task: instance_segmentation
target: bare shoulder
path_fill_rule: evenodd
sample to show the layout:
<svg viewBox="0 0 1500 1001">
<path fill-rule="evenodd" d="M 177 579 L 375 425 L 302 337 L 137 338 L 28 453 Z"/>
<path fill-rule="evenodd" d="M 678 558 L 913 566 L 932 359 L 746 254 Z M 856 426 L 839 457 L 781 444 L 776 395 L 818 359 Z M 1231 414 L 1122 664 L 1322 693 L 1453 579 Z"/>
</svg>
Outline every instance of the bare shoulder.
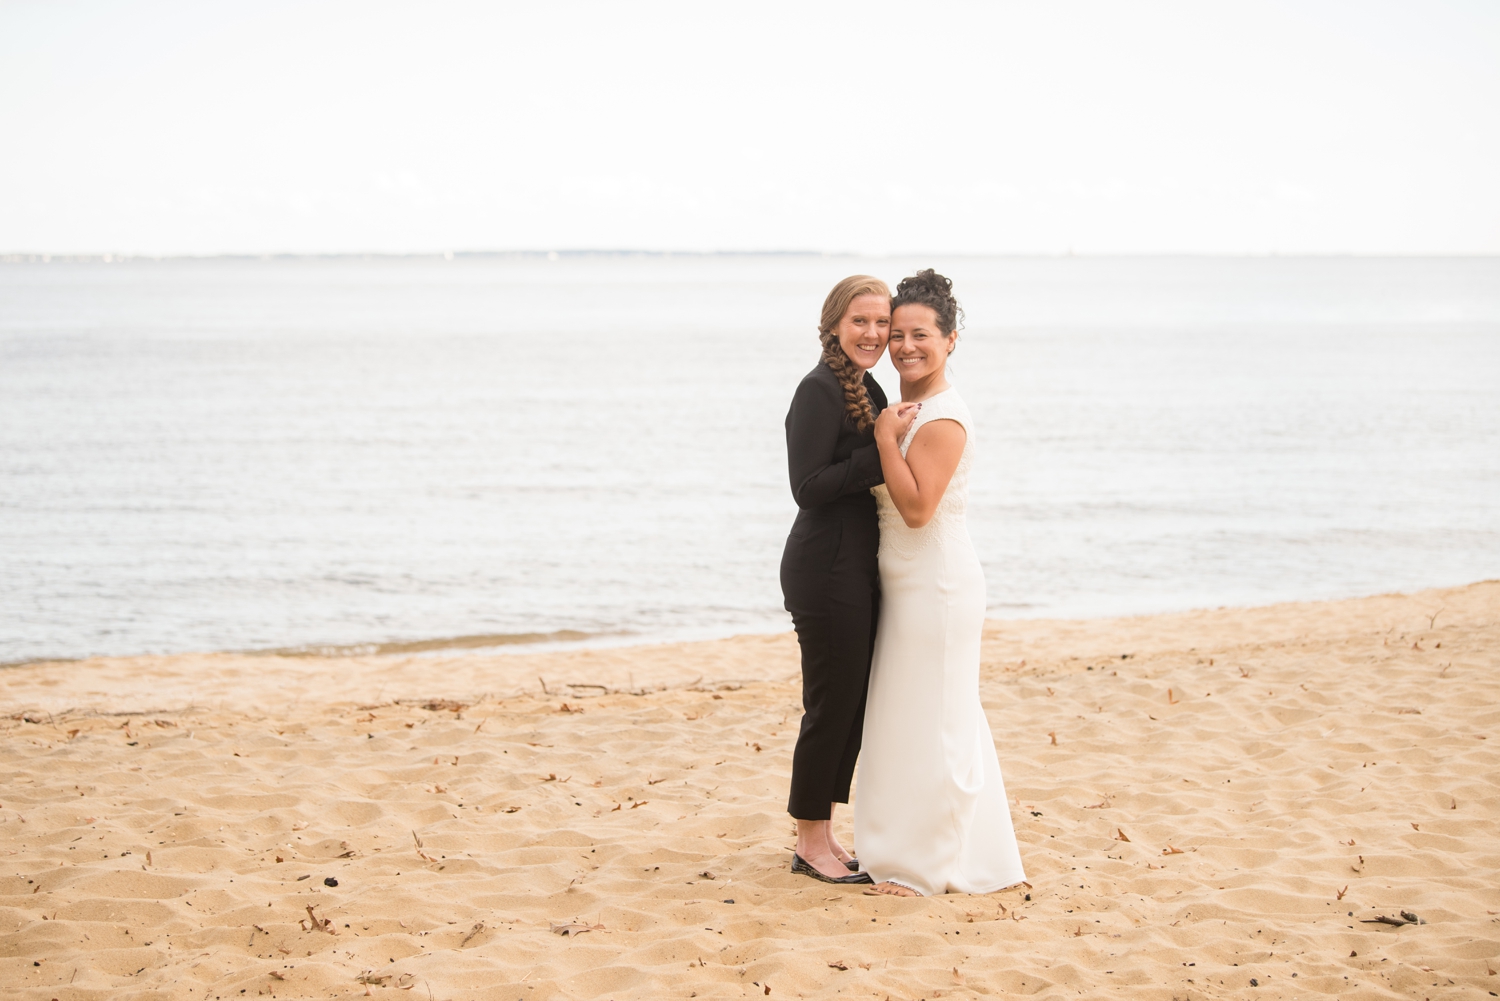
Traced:
<svg viewBox="0 0 1500 1001">
<path fill-rule="evenodd" d="M 956 449 L 961 451 L 967 439 L 967 431 L 962 423 L 956 419 L 947 417 L 938 417 L 923 423 L 916 432 L 912 440 L 912 448 L 931 449 L 944 452 Z"/>
</svg>

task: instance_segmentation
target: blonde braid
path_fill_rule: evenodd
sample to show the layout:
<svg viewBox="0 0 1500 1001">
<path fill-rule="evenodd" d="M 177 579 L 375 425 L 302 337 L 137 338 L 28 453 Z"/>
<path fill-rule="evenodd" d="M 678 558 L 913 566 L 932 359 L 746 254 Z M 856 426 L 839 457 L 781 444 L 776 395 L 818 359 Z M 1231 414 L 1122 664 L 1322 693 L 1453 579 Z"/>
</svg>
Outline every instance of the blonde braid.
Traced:
<svg viewBox="0 0 1500 1001">
<path fill-rule="evenodd" d="M 823 348 L 821 361 L 832 369 L 839 381 L 844 393 L 847 417 L 861 433 L 872 427 L 875 421 L 873 406 L 864 382 L 864 373 L 848 356 L 838 341 L 837 328 L 856 297 L 873 294 L 890 298 L 889 287 L 878 278 L 866 275 L 855 275 L 844 279 L 836 285 L 825 300 L 819 326 L 820 338 Z"/>
<path fill-rule="evenodd" d="M 839 342 L 835 331 L 819 332 L 823 348 L 821 361 L 833 370 L 844 392 L 846 417 L 862 432 L 873 426 L 875 419 L 873 408 L 863 377 L 864 373 L 848 356 Z"/>
</svg>

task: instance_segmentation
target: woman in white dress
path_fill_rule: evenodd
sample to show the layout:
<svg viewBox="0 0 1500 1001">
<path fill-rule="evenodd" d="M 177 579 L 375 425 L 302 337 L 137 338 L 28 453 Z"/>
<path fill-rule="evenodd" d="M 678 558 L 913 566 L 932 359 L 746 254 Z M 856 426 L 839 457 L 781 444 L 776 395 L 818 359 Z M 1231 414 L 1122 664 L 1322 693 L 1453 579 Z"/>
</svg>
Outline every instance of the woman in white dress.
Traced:
<svg viewBox="0 0 1500 1001">
<path fill-rule="evenodd" d="M 946 363 L 955 346 L 959 311 L 949 280 L 929 269 L 902 281 L 893 300 L 889 355 L 900 376 L 902 402 L 883 411 L 874 426 L 885 482 L 874 488 L 880 521 L 879 568 L 883 604 L 874 649 L 855 801 L 855 841 L 861 870 L 870 874 L 879 891 L 904 896 L 955 892 L 988 893 L 1025 881 L 993 738 L 979 698 L 980 644 L 986 606 L 985 579 L 965 526 L 967 484 L 973 457 L 973 425 L 967 406 L 946 380 Z"/>
</svg>

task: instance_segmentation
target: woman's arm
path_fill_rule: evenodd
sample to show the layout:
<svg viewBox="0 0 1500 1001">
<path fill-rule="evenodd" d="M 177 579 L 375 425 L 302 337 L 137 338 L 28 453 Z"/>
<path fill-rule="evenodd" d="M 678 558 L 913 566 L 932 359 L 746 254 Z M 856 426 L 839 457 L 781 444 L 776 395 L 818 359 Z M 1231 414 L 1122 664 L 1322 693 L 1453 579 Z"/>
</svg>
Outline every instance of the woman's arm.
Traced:
<svg viewBox="0 0 1500 1001">
<path fill-rule="evenodd" d="M 966 431 L 957 421 L 942 418 L 933 420 L 918 429 L 905 457 L 901 455 L 899 442 L 910 422 L 901 405 L 882 412 L 876 423 L 875 436 L 887 487 L 892 501 L 908 527 L 921 528 L 931 521 L 961 459 L 966 440 Z"/>
<path fill-rule="evenodd" d="M 848 459 L 834 463 L 833 455 L 845 418 L 845 404 L 840 388 L 809 377 L 799 385 L 786 419 L 786 429 L 790 483 L 794 498 L 800 508 L 816 507 L 848 494 L 864 491 L 882 482 L 881 459 L 874 444 L 854 449 Z"/>
</svg>

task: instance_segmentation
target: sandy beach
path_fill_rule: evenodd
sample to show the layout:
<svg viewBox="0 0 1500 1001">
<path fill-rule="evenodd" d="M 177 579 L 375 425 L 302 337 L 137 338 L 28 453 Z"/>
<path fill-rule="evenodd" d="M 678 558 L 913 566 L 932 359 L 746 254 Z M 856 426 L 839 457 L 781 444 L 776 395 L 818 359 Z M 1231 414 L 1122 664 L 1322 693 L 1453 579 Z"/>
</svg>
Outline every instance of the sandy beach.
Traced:
<svg viewBox="0 0 1500 1001">
<path fill-rule="evenodd" d="M 800 709 L 795 640 L 790 634 L 684 644 L 486 656 L 471 654 L 326 659 L 210 654 L 33 664 L 0 672 L 0 853 L 0 979 L 11 998 L 405 997 L 510 999 L 815 997 L 970 998 L 991 996 L 1169 998 L 1456 998 L 1500 993 L 1500 581 L 1417 594 L 1108 620 L 991 622 L 986 629 L 982 692 L 1004 768 L 1030 885 L 990 895 L 894 900 L 791 875 L 786 783 Z"/>
</svg>

